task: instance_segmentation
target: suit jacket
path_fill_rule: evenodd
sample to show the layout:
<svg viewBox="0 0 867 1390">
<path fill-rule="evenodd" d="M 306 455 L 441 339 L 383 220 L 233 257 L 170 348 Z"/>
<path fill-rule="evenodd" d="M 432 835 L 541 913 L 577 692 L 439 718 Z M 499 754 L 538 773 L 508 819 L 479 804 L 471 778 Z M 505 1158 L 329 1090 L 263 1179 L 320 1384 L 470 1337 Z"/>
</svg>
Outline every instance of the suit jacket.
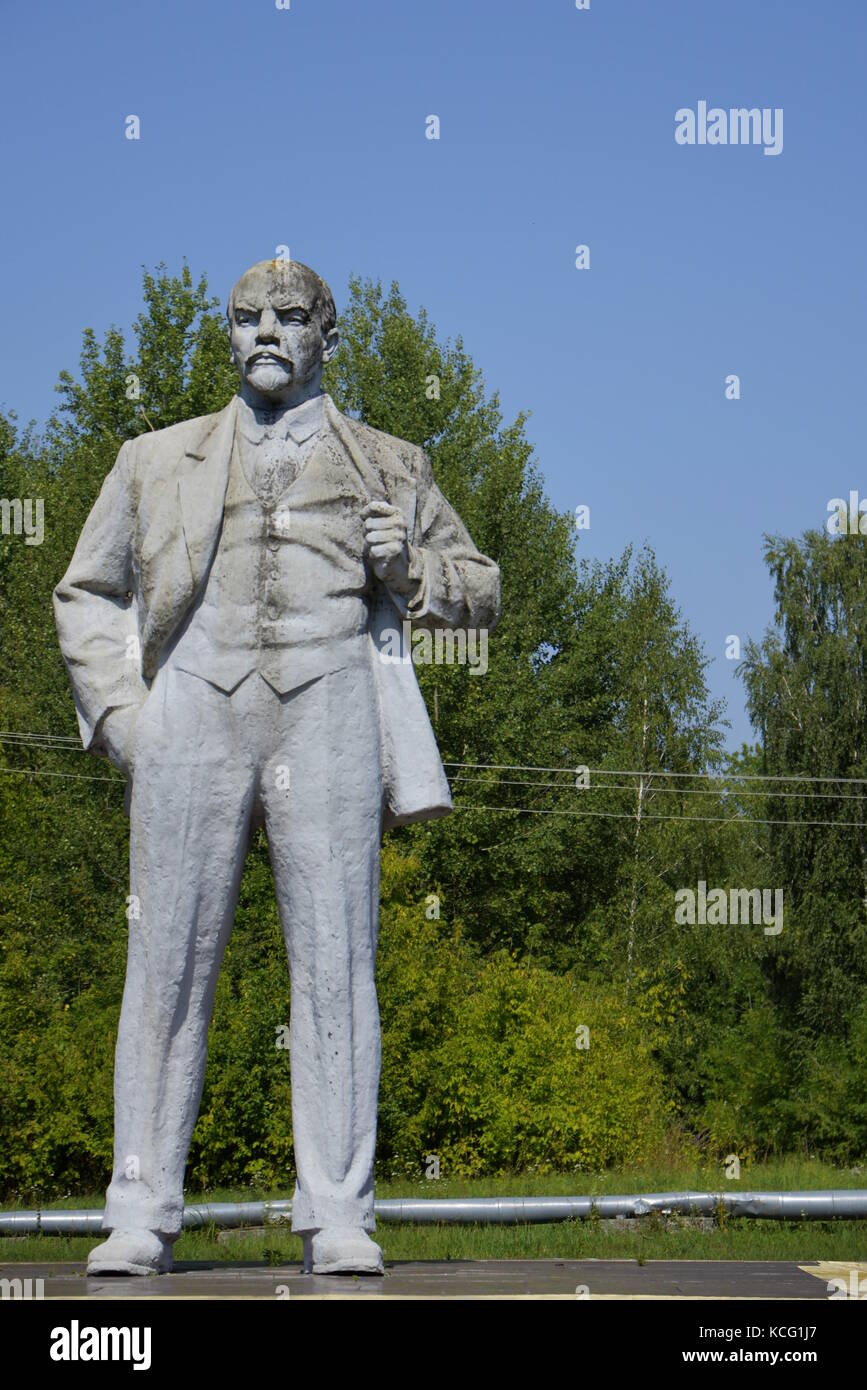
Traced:
<svg viewBox="0 0 867 1390">
<path fill-rule="evenodd" d="M 167 646 L 206 582 L 220 533 L 236 419 L 236 396 L 224 410 L 125 441 L 85 524 L 67 572 L 54 591 L 54 609 L 61 649 L 70 677 L 84 747 L 100 753 L 99 728 L 109 709 L 143 703 Z M 371 609 L 370 634 L 381 721 L 385 826 L 446 814 L 452 808 L 448 785 L 411 661 L 382 661 L 380 654 L 383 628 L 402 632 L 402 617 L 424 627 L 493 629 L 500 615 L 500 575 L 495 563 L 477 551 L 465 527 L 434 483 L 430 462 L 422 449 L 341 415 L 326 395 L 324 428 L 333 429 L 370 497 L 399 507 L 406 521 L 412 550 L 411 575 L 418 580 L 418 592 L 409 604 L 377 583 Z"/>
</svg>

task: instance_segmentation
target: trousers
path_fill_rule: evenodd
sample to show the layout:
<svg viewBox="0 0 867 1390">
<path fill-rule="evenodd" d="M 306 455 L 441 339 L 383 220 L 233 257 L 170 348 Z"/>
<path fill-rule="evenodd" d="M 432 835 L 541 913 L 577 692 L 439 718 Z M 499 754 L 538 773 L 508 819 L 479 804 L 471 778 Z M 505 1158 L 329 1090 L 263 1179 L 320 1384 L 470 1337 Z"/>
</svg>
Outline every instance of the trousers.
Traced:
<svg viewBox="0 0 867 1390">
<path fill-rule="evenodd" d="M 184 1171 L 204 1081 L 207 1036 L 222 955 L 231 930 L 251 829 L 260 820 L 265 826 L 291 980 L 290 1056 L 296 1184 L 291 1221 L 294 1232 L 348 1225 L 374 1231 L 373 1172 L 381 1049 L 374 971 L 377 939 L 382 796 L 379 724 L 372 670 L 363 662 L 331 672 L 281 696 L 255 671 L 230 694 L 171 663 L 160 669 L 135 724 L 131 800 L 129 951 L 115 1062 L 115 1141 L 113 1174 L 107 1193 L 104 1230 L 147 1227 L 171 1237 L 182 1229 Z"/>
</svg>

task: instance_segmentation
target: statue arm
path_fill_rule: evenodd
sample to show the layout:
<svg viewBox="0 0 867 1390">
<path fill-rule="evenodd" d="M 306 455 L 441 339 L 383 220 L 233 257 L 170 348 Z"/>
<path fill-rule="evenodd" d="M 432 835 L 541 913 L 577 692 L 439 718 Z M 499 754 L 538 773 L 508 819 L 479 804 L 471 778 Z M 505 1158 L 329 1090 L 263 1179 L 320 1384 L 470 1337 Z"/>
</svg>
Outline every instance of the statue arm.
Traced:
<svg viewBox="0 0 867 1390">
<path fill-rule="evenodd" d="M 110 710 L 141 705 L 149 690 L 142 677 L 134 599 L 133 540 L 135 532 L 135 509 L 131 470 L 131 441 L 125 442 L 86 521 L 68 569 L 52 595 L 60 648 L 70 677 L 82 741 L 88 750 L 101 753 L 100 730 Z"/>
<path fill-rule="evenodd" d="M 417 626 L 432 629 L 446 627 L 494 630 L 500 615 L 500 571 L 495 562 L 477 550 L 465 525 L 434 482 L 430 461 L 422 450 L 418 450 L 416 477 L 418 496 L 415 533 L 410 546 L 410 577 L 418 583 L 413 598 L 407 601 L 393 595 L 401 614 Z"/>
</svg>

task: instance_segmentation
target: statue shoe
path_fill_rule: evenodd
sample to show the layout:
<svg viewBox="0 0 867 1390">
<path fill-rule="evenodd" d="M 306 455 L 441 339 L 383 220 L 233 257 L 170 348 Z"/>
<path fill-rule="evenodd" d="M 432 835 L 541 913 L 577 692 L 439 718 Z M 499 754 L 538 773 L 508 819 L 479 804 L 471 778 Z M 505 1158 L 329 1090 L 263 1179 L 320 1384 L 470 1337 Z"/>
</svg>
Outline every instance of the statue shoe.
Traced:
<svg viewBox="0 0 867 1390">
<path fill-rule="evenodd" d="M 364 1274 L 383 1275 L 385 1271 L 381 1249 L 362 1228 L 334 1228 L 321 1228 L 304 1235 L 304 1272 L 320 1275 L 327 1274 Z"/>
<path fill-rule="evenodd" d="M 168 1272 L 173 1268 L 173 1243 L 148 1229 L 114 1230 L 107 1240 L 96 1247 L 90 1253 L 87 1265 L 87 1275 L 110 1274 L 145 1275 Z"/>
</svg>

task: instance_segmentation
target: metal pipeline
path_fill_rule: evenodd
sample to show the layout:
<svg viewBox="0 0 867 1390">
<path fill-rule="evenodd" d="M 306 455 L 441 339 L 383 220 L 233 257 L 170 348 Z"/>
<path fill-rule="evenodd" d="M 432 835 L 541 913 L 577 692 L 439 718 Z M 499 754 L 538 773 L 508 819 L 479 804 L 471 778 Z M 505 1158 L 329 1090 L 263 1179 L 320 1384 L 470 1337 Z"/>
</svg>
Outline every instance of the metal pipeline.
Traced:
<svg viewBox="0 0 867 1390">
<path fill-rule="evenodd" d="M 794 1219 L 867 1218 L 867 1190 L 838 1189 L 810 1192 L 703 1193 L 690 1191 L 621 1196 L 434 1199 L 387 1199 L 375 1203 L 376 1216 L 386 1221 L 506 1224 L 565 1221 L 570 1219 L 613 1218 L 642 1218 L 652 1213 L 712 1216 L 721 1208 L 734 1215 L 768 1219 Z"/>
<path fill-rule="evenodd" d="M 712 1216 L 722 1209 L 733 1216 L 780 1220 L 867 1219 L 867 1189 L 837 1189 L 793 1192 L 666 1192 L 641 1195 L 607 1196 L 475 1198 L 412 1198 L 382 1199 L 375 1202 L 376 1219 L 386 1223 L 511 1224 L 557 1222 L 575 1219 L 643 1218 L 655 1212 L 662 1215 Z M 290 1199 L 264 1202 L 191 1204 L 184 1208 L 183 1229 L 198 1229 L 211 1225 L 224 1229 L 289 1223 L 292 1206 Z M 0 1212 L 0 1235 L 43 1234 L 65 1236 L 99 1234 L 102 1229 L 103 1209 L 75 1210 L 41 1209 L 37 1210 Z"/>
</svg>

